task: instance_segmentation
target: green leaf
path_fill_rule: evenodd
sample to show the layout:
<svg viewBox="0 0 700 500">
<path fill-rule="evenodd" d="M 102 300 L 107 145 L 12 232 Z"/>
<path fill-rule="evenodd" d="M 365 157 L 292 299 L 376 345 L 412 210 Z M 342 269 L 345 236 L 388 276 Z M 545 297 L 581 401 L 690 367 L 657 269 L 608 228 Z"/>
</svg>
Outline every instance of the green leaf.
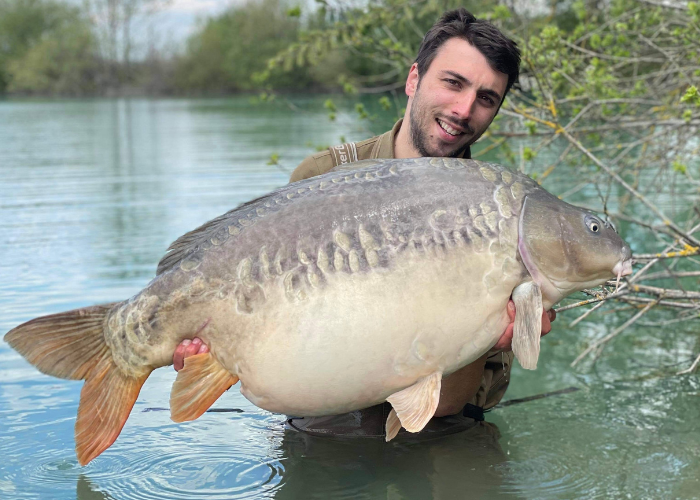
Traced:
<svg viewBox="0 0 700 500">
<path fill-rule="evenodd" d="M 680 173 L 685 174 L 687 170 L 687 166 L 677 161 L 673 161 L 672 164 L 673 170 Z"/>
<path fill-rule="evenodd" d="M 680 103 L 687 103 L 695 105 L 700 107 L 700 94 L 697 87 L 693 85 L 687 89 L 685 94 L 681 98 Z"/>
<path fill-rule="evenodd" d="M 267 163 L 267 165 L 278 165 L 279 163 L 279 155 L 278 153 L 274 153 L 272 154 L 271 154 L 269 159 Z"/>
<path fill-rule="evenodd" d="M 523 150 L 523 159 L 527 161 L 530 161 L 534 159 L 537 155 L 535 151 L 531 148 L 526 146 Z"/>
<path fill-rule="evenodd" d="M 388 111 L 391 107 L 391 102 L 387 96 L 381 96 L 383 97 L 379 98 L 378 102 L 380 106 L 383 110 Z"/>
<path fill-rule="evenodd" d="M 336 106 L 333 101 L 334 100 L 328 99 L 324 102 L 324 108 L 329 111 L 332 112 L 336 112 L 337 110 Z"/>
</svg>

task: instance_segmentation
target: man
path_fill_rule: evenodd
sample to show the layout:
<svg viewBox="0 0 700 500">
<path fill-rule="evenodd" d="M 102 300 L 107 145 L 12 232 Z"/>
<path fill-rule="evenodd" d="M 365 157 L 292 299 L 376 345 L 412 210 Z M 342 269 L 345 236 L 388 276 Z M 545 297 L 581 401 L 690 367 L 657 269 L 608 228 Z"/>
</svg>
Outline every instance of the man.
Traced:
<svg viewBox="0 0 700 500">
<path fill-rule="evenodd" d="M 405 88 L 408 100 L 404 117 L 387 133 L 362 142 L 338 146 L 307 158 L 292 173 L 291 182 L 322 174 L 340 163 L 376 158 L 411 158 L 425 156 L 470 158 L 470 147 L 486 130 L 496 115 L 508 91 L 517 80 L 519 72 L 520 53 L 515 43 L 506 37 L 492 24 L 475 18 L 463 8 L 447 12 L 425 35 L 415 62 L 410 69 Z M 508 385 L 513 356 L 510 351 L 515 308 L 511 300 L 508 307 L 511 323 L 491 352 L 443 379 L 439 404 L 434 417 L 452 416 L 461 412 L 464 419 L 433 420 L 426 430 L 454 432 L 477 420 L 483 420 L 483 410 L 490 408 L 500 401 Z M 341 416 L 289 419 L 290 427 L 315 434 L 380 435 L 390 407 L 386 404 Z M 184 357 L 207 351 L 207 347 L 198 339 L 183 342 L 176 350 L 173 359 L 176 370 L 182 369 Z M 542 334 L 549 333 L 554 314 L 543 313 Z"/>
</svg>

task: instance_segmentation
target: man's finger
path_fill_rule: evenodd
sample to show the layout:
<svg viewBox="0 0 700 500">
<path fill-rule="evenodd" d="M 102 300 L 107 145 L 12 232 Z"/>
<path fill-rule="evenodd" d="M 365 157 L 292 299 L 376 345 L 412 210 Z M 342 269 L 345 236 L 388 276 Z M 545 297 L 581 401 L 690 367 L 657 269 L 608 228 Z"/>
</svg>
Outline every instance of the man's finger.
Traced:
<svg viewBox="0 0 700 500">
<path fill-rule="evenodd" d="M 516 314 L 516 308 L 514 303 L 513 300 L 509 300 L 508 304 L 507 305 L 507 312 L 511 323 L 514 322 Z"/>
<path fill-rule="evenodd" d="M 185 350 L 191 343 L 190 339 L 186 339 L 179 344 L 175 350 L 173 356 L 173 366 L 176 371 L 180 371 L 184 366 Z"/>
<path fill-rule="evenodd" d="M 192 342 L 185 348 L 184 352 L 184 356 L 185 360 L 188 357 L 193 356 L 197 354 L 202 344 L 201 340 L 197 338 L 196 338 L 192 340 Z"/>
<path fill-rule="evenodd" d="M 545 335 L 551 331 L 551 325 L 550 318 L 549 314 L 545 311 L 544 310 L 542 315 L 541 334 Z"/>
<path fill-rule="evenodd" d="M 495 345 L 491 348 L 494 350 L 499 350 L 510 351 L 512 347 L 513 329 L 514 325 L 513 323 L 509 323 L 506 328 L 506 329 Z"/>
</svg>

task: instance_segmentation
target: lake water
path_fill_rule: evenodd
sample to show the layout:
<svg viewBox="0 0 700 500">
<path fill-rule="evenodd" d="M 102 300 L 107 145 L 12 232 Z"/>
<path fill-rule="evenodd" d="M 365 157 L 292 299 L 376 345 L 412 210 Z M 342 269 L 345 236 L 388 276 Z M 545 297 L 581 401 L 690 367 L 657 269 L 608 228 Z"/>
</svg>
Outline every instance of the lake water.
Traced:
<svg viewBox="0 0 700 500">
<path fill-rule="evenodd" d="M 254 407 L 235 388 L 223 395 L 214 407 L 242 411 L 207 413 L 194 422 L 174 424 L 166 409 L 175 372 L 169 367 L 156 370 L 147 381 L 117 443 L 84 468 L 75 459 L 73 430 L 82 382 L 58 380 L 41 374 L 1 341 L 0 346 L 0 499 L 147 499 L 154 498 L 401 499 L 509 498 L 556 499 L 583 498 L 683 499 L 700 498 L 700 376 L 674 376 L 689 365 L 699 348 L 697 322 L 662 328 L 642 325 L 628 331 L 607 348 L 596 364 L 574 369 L 568 365 L 590 341 L 612 331 L 630 312 L 592 316 L 572 329 L 566 325 L 581 313 L 579 309 L 560 315 L 553 332 L 544 339 L 538 371 L 526 373 L 516 366 L 506 400 L 575 386 L 579 391 L 495 409 L 487 414 L 487 423 L 460 434 L 418 443 L 315 438 L 284 431 L 282 417 Z M 286 183 L 291 170 L 317 146 L 364 138 L 391 126 L 390 119 L 364 125 L 345 112 L 329 123 L 320 97 L 293 99 L 298 108 L 277 104 L 254 105 L 245 97 L 204 100 L 0 101 L 0 334 L 36 316 L 124 299 L 138 292 L 154 275 L 156 264 L 171 241 L 183 233 L 245 201 Z M 571 187 L 566 175 L 554 176 L 546 186 L 558 193 Z M 623 226 L 620 232 L 638 248 L 649 239 Z M 280 166 L 267 165 L 272 153 L 280 155 Z"/>
</svg>

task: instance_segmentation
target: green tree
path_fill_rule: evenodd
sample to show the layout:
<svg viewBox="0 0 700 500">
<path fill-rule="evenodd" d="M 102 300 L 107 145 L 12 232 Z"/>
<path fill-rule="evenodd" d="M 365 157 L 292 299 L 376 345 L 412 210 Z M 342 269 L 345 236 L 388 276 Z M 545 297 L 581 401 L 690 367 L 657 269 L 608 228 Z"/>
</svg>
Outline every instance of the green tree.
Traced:
<svg viewBox="0 0 700 500">
<path fill-rule="evenodd" d="M 96 80 L 99 69 L 99 64 L 95 53 L 94 37 L 88 24 L 81 17 L 77 16 L 47 32 L 20 57 L 12 59 L 8 62 L 7 71 L 9 78 L 7 90 L 13 93 L 52 95 L 80 95 L 93 94 L 97 91 Z"/>
<path fill-rule="evenodd" d="M 74 18 L 76 14 L 76 10 L 53 1 L 45 0 L 0 0 L 0 92 L 5 92 L 10 79 L 8 72 L 9 61 L 20 59 L 32 46 L 40 41 L 45 34 L 50 32 L 65 24 L 67 20 Z"/>
<path fill-rule="evenodd" d="M 266 70 L 266 61 L 295 40 L 301 23 L 295 11 L 290 12 L 281 0 L 252 0 L 239 7 L 233 8 L 215 18 L 209 19 L 200 30 L 189 39 L 186 52 L 178 61 L 176 76 L 177 86 L 184 91 L 208 91 L 223 92 L 255 89 L 260 87 L 255 75 Z M 305 70 L 297 70 L 284 74 L 273 75 L 270 81 L 279 88 L 302 87 L 310 81 Z"/>
</svg>

